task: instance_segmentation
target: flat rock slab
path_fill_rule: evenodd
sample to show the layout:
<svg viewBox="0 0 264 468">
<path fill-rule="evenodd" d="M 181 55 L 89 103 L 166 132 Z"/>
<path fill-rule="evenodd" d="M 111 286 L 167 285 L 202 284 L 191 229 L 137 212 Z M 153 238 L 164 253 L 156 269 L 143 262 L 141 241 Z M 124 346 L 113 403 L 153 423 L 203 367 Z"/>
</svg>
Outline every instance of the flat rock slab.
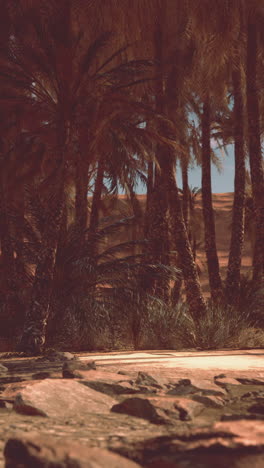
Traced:
<svg viewBox="0 0 264 468">
<path fill-rule="evenodd" d="M 155 437 L 132 443 L 122 444 L 116 444 L 115 450 L 120 454 L 124 454 L 132 459 L 136 457 L 139 462 L 145 467 L 154 468 L 192 468 L 196 467 L 209 468 L 215 467 L 220 468 L 228 467 L 235 468 L 250 468 L 248 467 L 260 468 L 263 466 L 264 448 L 264 423 L 257 421 L 239 420 L 241 421 L 221 422 L 214 424 L 211 428 L 199 429 L 192 429 L 182 436 L 176 434 L 165 437 Z"/>
<path fill-rule="evenodd" d="M 150 397 L 146 398 L 141 396 L 142 397 L 132 397 L 126 399 L 120 403 L 113 406 L 111 411 L 117 413 L 125 414 L 136 417 L 148 420 L 155 424 L 173 424 L 174 420 L 188 421 L 192 419 L 194 415 L 200 414 L 203 409 L 203 405 L 197 402 L 183 398 L 179 399 L 164 396 Z"/>
<path fill-rule="evenodd" d="M 103 449 L 86 447 L 75 442 L 67 446 L 63 443 L 48 437 L 33 434 L 31 435 L 14 437 L 9 439 L 6 444 L 4 450 L 4 454 L 7 467 L 18 468 L 24 467 L 51 468 L 130 468 L 141 468 L 139 465 L 119 455 Z"/>
<path fill-rule="evenodd" d="M 108 396 L 91 389 L 73 380 L 55 379 L 46 379 L 39 381 L 24 382 L 20 385 L 16 384 L 9 384 L 2 395 L 2 399 L 14 399 L 14 409 L 17 413 L 48 416 L 55 418 L 68 418 L 88 415 L 92 413 L 107 413 L 116 401 Z"/>
</svg>

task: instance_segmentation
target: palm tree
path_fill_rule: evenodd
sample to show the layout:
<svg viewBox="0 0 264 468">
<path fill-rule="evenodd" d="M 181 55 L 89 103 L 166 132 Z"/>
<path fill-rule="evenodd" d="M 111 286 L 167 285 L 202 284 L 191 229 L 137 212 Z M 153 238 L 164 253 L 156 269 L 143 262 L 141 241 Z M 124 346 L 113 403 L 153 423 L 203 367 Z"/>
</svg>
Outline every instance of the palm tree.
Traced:
<svg viewBox="0 0 264 468">
<path fill-rule="evenodd" d="M 245 184 L 246 180 L 245 163 L 245 149 L 244 126 L 245 111 L 244 110 L 244 101 L 242 81 L 241 66 L 234 70 L 232 74 L 234 99 L 234 128 L 235 150 L 235 184 L 233 208 L 232 231 L 227 275 L 226 280 L 226 287 L 225 289 L 228 303 L 233 305 L 237 304 L 240 285 L 240 276 L 242 252 L 244 241 L 244 219 L 245 197 Z"/>
<path fill-rule="evenodd" d="M 203 105 L 202 124 L 202 195 L 203 207 L 205 248 L 206 254 L 210 288 L 213 301 L 219 300 L 222 294 L 222 283 L 219 270 L 219 264 L 216 246 L 215 224 L 212 197 L 211 172 L 211 116 L 210 99 L 208 96 Z"/>
<path fill-rule="evenodd" d="M 217 79 L 227 84 L 231 80 L 233 89 L 234 103 L 233 117 L 234 127 L 233 135 L 235 143 L 235 192 L 234 196 L 232 230 L 226 286 L 226 292 L 228 301 L 233 304 L 236 300 L 236 295 L 240 282 L 240 271 L 242 250 L 244 238 L 244 209 L 245 187 L 245 163 L 244 130 L 245 125 L 244 112 L 244 96 L 243 77 L 244 55 L 244 21 L 245 5 L 241 2 L 232 2 L 227 0 L 223 9 L 223 2 L 214 2 L 214 8 L 207 10 L 207 2 L 193 4 L 194 10 L 195 34 L 200 42 L 206 38 L 208 52 L 206 65 L 208 68 L 206 73 L 215 84 Z M 218 56 L 217 66 L 212 71 L 212 55 L 217 52 Z M 214 248 L 214 254 L 215 272 L 219 271 L 217 267 L 216 249 Z M 220 287 L 220 277 L 218 272 L 215 279 L 215 285 Z M 211 19 L 206 21 L 204 16 L 206 11 Z M 209 152 L 209 134 L 207 140 L 207 152 Z M 221 88 L 217 86 L 218 93 Z M 205 70 L 203 66 L 203 74 Z"/>
<path fill-rule="evenodd" d="M 256 215 L 256 238 L 254 250 L 253 265 L 253 279 L 256 283 L 260 283 L 263 278 L 264 273 L 263 269 L 264 233 L 264 203 L 263 199 L 264 183 L 264 173 L 261 147 L 259 99 L 258 92 L 258 53 L 259 49 L 260 19 L 262 20 L 262 28 L 263 26 L 263 13 L 260 8 L 263 7 L 263 2 L 255 2 L 251 11 L 249 8 L 247 20 L 247 71 L 246 75 L 247 79 L 247 105 L 248 127 L 248 134 L 249 156 L 252 185 L 252 191 Z"/>
<path fill-rule="evenodd" d="M 76 52 L 79 40 L 71 31 L 71 8 L 66 2 L 64 8 L 54 14 L 52 18 L 45 18 L 45 22 L 33 11 L 29 11 L 33 29 L 28 32 L 17 28 L 9 47 L 9 54 L 0 70 L 2 81 L 11 83 L 13 90 L 10 94 L 10 100 L 22 101 L 31 122 L 31 131 L 39 134 L 55 155 L 53 173 L 49 178 L 50 199 L 46 214 L 46 224 L 42 236 L 42 245 L 38 259 L 30 306 L 27 315 L 20 346 L 23 350 L 27 349 L 33 352 L 39 352 L 44 344 L 54 268 L 64 209 L 65 197 L 65 185 L 75 151 L 74 144 L 77 130 L 80 135 L 81 152 L 85 143 L 89 145 L 86 150 L 92 160 L 96 146 L 107 122 L 114 119 L 128 100 L 123 90 L 137 73 L 141 74 L 144 66 L 141 62 L 141 69 L 137 72 L 135 63 L 127 64 L 109 71 L 110 60 L 103 58 L 98 68 L 94 68 L 94 58 L 98 56 L 109 36 L 105 34 L 88 47 L 80 56 Z M 23 97 L 15 95 L 18 88 Z"/>
</svg>

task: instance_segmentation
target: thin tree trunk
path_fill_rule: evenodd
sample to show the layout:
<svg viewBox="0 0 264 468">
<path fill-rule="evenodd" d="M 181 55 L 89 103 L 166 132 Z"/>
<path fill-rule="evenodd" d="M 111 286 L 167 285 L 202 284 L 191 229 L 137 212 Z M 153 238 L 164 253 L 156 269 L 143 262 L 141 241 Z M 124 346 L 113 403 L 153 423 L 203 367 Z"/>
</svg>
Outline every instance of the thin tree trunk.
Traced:
<svg viewBox="0 0 264 468">
<path fill-rule="evenodd" d="M 234 70 L 232 75 L 234 98 L 234 125 L 235 147 L 235 184 L 233 208 L 231 241 L 226 282 L 226 294 L 228 302 L 232 305 L 236 304 L 239 297 L 240 279 L 240 275 L 242 252 L 244 240 L 244 219 L 245 197 L 245 163 L 244 130 L 244 106 L 242 90 L 241 75 L 241 70 Z"/>
<path fill-rule="evenodd" d="M 96 177 L 93 197 L 89 225 L 89 233 L 88 237 L 89 247 L 89 254 L 91 258 L 95 257 L 97 250 L 97 241 L 95 237 L 98 228 L 99 220 L 99 213 L 102 194 L 103 188 L 103 183 L 105 168 L 104 162 L 101 158 L 98 163 L 97 173 Z"/>
<path fill-rule="evenodd" d="M 152 208 L 152 197 L 154 186 L 154 165 L 153 161 L 148 163 L 147 184 L 146 205 L 145 212 L 144 233 L 144 234 L 147 239 L 150 226 L 150 222 L 149 215 L 150 211 Z"/>
<path fill-rule="evenodd" d="M 253 260 L 253 280 L 259 283 L 263 280 L 264 236 L 264 180 L 263 163 L 261 149 L 260 124 L 260 117 L 259 102 L 257 82 L 257 66 L 258 44 L 258 37 L 257 24 L 253 22 L 249 17 L 248 24 L 247 62 L 247 107 L 248 121 L 249 143 L 249 156 L 252 185 L 252 191 L 256 216 L 256 236 Z"/>
<path fill-rule="evenodd" d="M 76 227 L 80 235 L 84 236 L 84 232 L 87 226 L 88 210 L 87 204 L 88 182 L 88 166 L 82 162 L 80 155 L 76 167 L 76 180 L 75 187 L 76 191 L 75 200 L 75 221 Z"/>
<path fill-rule="evenodd" d="M 178 255 L 179 267 L 182 271 L 185 287 L 187 301 L 194 318 L 198 319 L 204 315 L 206 311 L 206 304 L 204 300 L 197 270 L 193 257 L 192 251 L 183 217 L 182 208 L 177 186 L 173 161 L 172 160 L 167 172 L 167 181 L 169 192 L 169 201 L 175 239 L 175 243 Z"/>
<path fill-rule="evenodd" d="M 215 301 L 222 297 L 222 284 L 219 269 L 219 264 L 216 246 L 215 226 L 214 213 L 212 201 L 211 170 L 211 156 L 210 133 L 210 126 L 211 122 L 209 97 L 204 104 L 203 108 L 202 123 L 202 192 L 203 212 L 205 236 L 205 248 L 207 260 L 208 274 L 212 300 Z"/>
<path fill-rule="evenodd" d="M 10 231 L 10 225 L 9 220 L 8 209 L 6 201 L 7 196 L 5 184 L 3 174 L 0 181 L 0 231 L 1 253 L 1 259 L 2 267 L 4 271 L 3 280 L 3 284 L 1 286 L 5 291 L 6 306 L 9 311 L 10 304 L 10 298 L 15 290 L 15 264 L 14 251 L 11 238 Z"/>
<path fill-rule="evenodd" d="M 188 232 L 189 216 L 189 193 L 188 172 L 188 163 L 185 156 L 183 156 L 181 163 L 182 179 L 183 191 L 182 204 L 183 216 L 185 224 L 187 230 Z"/>
</svg>

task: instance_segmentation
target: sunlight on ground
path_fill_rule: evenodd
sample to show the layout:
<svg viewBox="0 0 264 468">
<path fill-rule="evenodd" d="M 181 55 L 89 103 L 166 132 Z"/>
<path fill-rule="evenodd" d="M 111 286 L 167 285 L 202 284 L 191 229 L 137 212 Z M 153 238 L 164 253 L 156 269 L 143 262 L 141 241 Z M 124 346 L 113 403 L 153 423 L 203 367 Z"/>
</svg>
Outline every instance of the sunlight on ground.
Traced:
<svg viewBox="0 0 264 468">
<path fill-rule="evenodd" d="M 209 351 L 200 353 L 194 352 L 163 352 L 152 353 L 142 352 L 135 353 L 105 354 L 93 355 L 89 357 L 105 365 L 115 363 L 126 364 L 131 364 L 135 363 L 143 366 L 151 364 L 154 367 L 178 368 L 205 369 L 219 369 L 223 370 L 228 369 L 237 370 L 258 369 L 264 371 L 264 352 L 261 350 L 242 351 Z M 87 357 L 82 356 L 81 359 L 85 360 Z"/>
</svg>

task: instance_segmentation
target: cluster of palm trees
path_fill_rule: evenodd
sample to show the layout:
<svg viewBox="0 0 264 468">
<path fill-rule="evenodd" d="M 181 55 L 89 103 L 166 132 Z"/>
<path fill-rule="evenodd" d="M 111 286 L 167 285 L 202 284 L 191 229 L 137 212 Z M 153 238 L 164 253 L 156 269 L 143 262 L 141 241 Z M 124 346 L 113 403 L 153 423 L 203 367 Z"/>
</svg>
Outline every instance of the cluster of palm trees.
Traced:
<svg viewBox="0 0 264 468">
<path fill-rule="evenodd" d="M 264 179 L 261 139 L 263 127 L 263 52 L 264 0 L 252 0 L 126 0 L 1 0 L 0 57 L 0 113 L 1 117 L 0 152 L 1 176 L 0 185 L 1 297 L 3 317 L 9 318 L 20 307 L 26 309 L 20 324 L 23 330 L 19 350 L 37 353 L 43 349 L 49 317 L 55 314 L 59 322 L 62 309 L 67 307 L 72 296 L 81 296 L 88 289 L 96 294 L 104 282 L 111 286 L 114 277 L 116 292 L 124 287 L 116 268 L 126 267 L 125 281 L 131 281 L 138 290 L 167 302 L 177 302 L 182 280 L 191 314 L 198 319 L 205 313 L 207 305 L 200 286 L 190 225 L 188 169 L 194 158 L 202 167 L 202 194 L 206 257 L 212 301 L 226 300 L 231 306 L 238 302 L 244 230 L 246 159 L 248 154 L 256 226 L 253 261 L 253 278 L 256 284 L 262 284 L 264 271 Z M 235 182 L 232 229 L 227 278 L 221 279 L 217 254 L 211 180 L 212 137 L 221 145 L 235 143 Z M 123 220 L 113 226 L 100 227 L 99 210 L 101 200 L 107 192 L 115 193 L 120 186 L 127 191 L 135 218 L 143 217 L 145 238 L 138 258 L 112 259 L 119 249 L 113 247 L 102 253 L 99 247 L 100 239 L 133 220 Z M 142 215 L 135 195 L 139 178 L 147 187 L 146 211 Z M 176 161 L 180 161 L 183 183 L 182 195 L 176 185 Z M 88 207 L 87 192 L 92 193 L 92 201 Z M 175 277 L 175 263 L 182 273 Z"/>
</svg>

